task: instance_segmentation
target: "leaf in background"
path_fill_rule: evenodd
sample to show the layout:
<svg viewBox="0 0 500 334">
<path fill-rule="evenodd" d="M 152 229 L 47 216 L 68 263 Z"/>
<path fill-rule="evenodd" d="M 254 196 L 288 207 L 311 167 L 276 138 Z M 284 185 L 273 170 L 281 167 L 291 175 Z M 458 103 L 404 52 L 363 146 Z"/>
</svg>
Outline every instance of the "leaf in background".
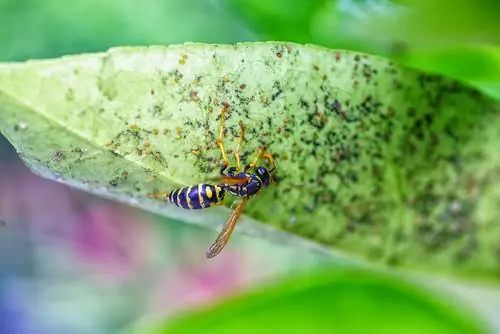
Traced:
<svg viewBox="0 0 500 334">
<path fill-rule="evenodd" d="M 233 46 L 207 45 L 114 49 L 107 53 L 91 54 L 53 60 L 5 64 L 0 67 L 0 129 L 13 144 L 27 164 L 38 173 L 83 189 L 172 217 L 213 227 L 226 221 L 229 211 L 222 207 L 196 212 L 181 210 L 147 198 L 150 192 L 171 190 L 175 186 L 200 182 L 218 171 L 220 157 L 215 142 L 221 108 L 226 101 L 230 106 L 227 123 L 226 149 L 234 149 L 240 120 L 248 129 L 242 157 L 251 157 L 263 142 L 277 159 L 280 182 L 250 202 L 246 212 L 248 217 L 375 262 L 498 281 L 500 228 L 499 158 L 497 152 L 500 121 L 498 104 L 471 89 L 444 78 L 414 71 L 381 58 L 351 52 L 280 43 L 251 43 Z M 266 227 L 242 222 L 237 229 L 274 241 L 297 244 L 295 240 Z"/>
<path fill-rule="evenodd" d="M 435 49 L 419 50 L 392 56 L 397 60 L 415 68 L 419 68 L 429 72 L 443 74 L 450 77 L 459 79 L 464 82 L 471 84 L 488 95 L 500 100 L 500 48 L 495 46 L 477 45 L 472 46 L 451 47 L 439 50 Z"/>
<path fill-rule="evenodd" d="M 354 1 L 350 0 L 302 2 L 288 4 L 290 2 L 258 0 L 242 1 L 228 1 L 227 6 L 242 17 L 247 24 L 269 40 L 281 40 L 310 43 L 337 49 L 346 49 L 389 57 L 417 69 L 448 76 L 473 85 L 480 90 L 500 100 L 500 91 L 498 83 L 500 77 L 499 54 L 496 46 L 477 44 L 479 43 L 495 43 L 498 34 L 493 33 L 500 28 L 490 23 L 495 21 L 489 16 L 496 16 L 496 2 L 483 0 L 478 3 L 466 1 L 459 4 L 446 2 L 405 0 L 397 1 L 378 0 L 372 1 Z M 447 13 L 446 18 L 441 17 L 443 12 Z"/>
<path fill-rule="evenodd" d="M 311 43 L 337 49 L 347 49 L 360 52 L 365 52 L 387 56 L 391 53 L 394 40 L 365 28 L 372 23 L 381 24 L 400 17 L 403 13 L 407 12 L 407 8 L 386 0 L 357 1 L 349 0 L 343 0 L 287 1 L 283 0 L 270 2 L 265 0 L 234 0 L 225 2 L 227 7 L 242 18 L 244 22 L 256 32 L 263 36 L 265 40 L 288 41 L 302 43 Z"/>
<path fill-rule="evenodd" d="M 323 0 L 306 1 L 298 0 L 282 0 L 274 1 L 250 0 L 248 1 L 238 0 L 236 1 L 228 1 L 226 5 L 240 15 L 255 31 L 259 31 L 264 39 L 274 39 L 285 40 L 303 43 L 314 42 L 310 29 L 311 24 L 314 17 L 319 11 L 323 10 L 329 1 Z"/>
<path fill-rule="evenodd" d="M 413 47 L 420 49 L 435 48 L 440 49 L 451 46 L 470 44 L 499 44 L 500 25 L 496 23 L 500 5 L 498 1 L 486 0 L 469 0 L 451 3 L 451 2 L 428 0 L 395 0 L 396 4 L 404 6 L 407 10 L 391 17 L 364 21 L 369 25 L 360 24 L 359 29 L 371 29 L 371 33 L 384 36 L 390 39 L 401 40 Z"/>
<path fill-rule="evenodd" d="M 298 279 L 233 298 L 223 303 L 185 315 L 179 319 L 173 320 L 152 330 L 140 329 L 133 332 L 154 334 L 167 333 L 176 334 L 187 333 L 191 334 L 202 333 L 259 333 L 263 334 L 280 332 L 287 333 L 436 333 L 444 334 L 475 333 L 484 333 L 485 329 L 477 323 L 462 309 L 454 308 L 450 301 L 442 302 L 407 283 L 384 275 L 352 270 L 340 271 Z"/>
<path fill-rule="evenodd" d="M 141 45 L 182 43 L 186 41 L 212 43 L 228 43 L 255 39 L 254 33 L 243 24 L 238 17 L 218 6 L 217 2 L 201 0 L 192 0 L 188 2 L 181 0 L 142 0 L 139 6 L 136 0 L 111 0 L 104 2 L 97 0 L 75 0 L 70 3 L 62 3 L 58 0 L 21 0 L 17 1 L 0 1 L 0 20 L 5 28 L 0 30 L 0 60 L 21 60 L 52 57 L 68 54 L 102 51 L 117 45 Z"/>
</svg>

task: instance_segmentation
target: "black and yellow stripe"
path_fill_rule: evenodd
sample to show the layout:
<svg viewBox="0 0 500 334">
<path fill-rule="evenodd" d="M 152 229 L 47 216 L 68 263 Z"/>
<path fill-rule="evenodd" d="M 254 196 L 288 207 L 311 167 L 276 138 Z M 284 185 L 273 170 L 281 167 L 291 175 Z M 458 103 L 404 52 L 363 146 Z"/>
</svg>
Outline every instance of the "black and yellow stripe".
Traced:
<svg viewBox="0 0 500 334">
<path fill-rule="evenodd" d="M 197 184 L 199 185 L 188 186 L 176 189 L 170 192 L 167 197 L 169 203 L 180 208 L 192 210 L 199 209 L 204 209 L 220 202 L 224 199 L 225 191 L 221 186 L 206 184 Z"/>
</svg>

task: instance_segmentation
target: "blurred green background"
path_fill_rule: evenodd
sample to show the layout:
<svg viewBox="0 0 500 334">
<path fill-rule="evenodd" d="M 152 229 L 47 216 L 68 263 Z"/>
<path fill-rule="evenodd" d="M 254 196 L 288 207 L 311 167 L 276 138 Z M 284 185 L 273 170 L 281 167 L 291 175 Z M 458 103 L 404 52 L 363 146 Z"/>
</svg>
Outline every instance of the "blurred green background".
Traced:
<svg viewBox="0 0 500 334">
<path fill-rule="evenodd" d="M 190 245 L 209 244 L 215 232 L 168 220 L 93 197 L 36 177 L 25 169 L 7 142 L 0 141 L 0 220 L 7 222 L 0 236 L 0 333 L 111 333 L 136 330 L 140 332 L 169 317 L 203 304 L 211 304 L 225 296 L 265 282 L 278 281 L 295 273 L 321 268 L 338 268 L 347 265 L 324 257 L 237 236 L 232 241 L 233 246 L 218 261 L 206 264 Z M 273 0 L 110 0 L 106 1 L 88 0 L 0 0 L 0 61 L 20 61 L 79 53 L 104 51 L 113 46 L 178 44 L 188 42 L 227 43 L 276 40 L 318 44 L 332 48 L 349 49 L 389 57 L 413 67 L 449 76 L 472 85 L 500 100 L 500 25 L 497 17 L 500 7 L 499 2 L 487 0 L 451 2 L 424 0 L 379 1 L 375 0 Z M 331 309 L 315 311 L 313 302 L 290 297 L 283 305 L 305 302 L 312 313 L 304 317 L 302 324 L 320 319 L 320 324 L 331 325 L 321 314 L 346 309 L 341 318 L 348 324 L 359 323 L 365 316 L 372 332 L 382 331 L 383 325 L 370 318 L 380 316 L 375 310 L 387 303 L 406 305 L 399 316 L 408 320 L 386 328 L 384 332 L 410 333 L 437 332 L 476 332 L 477 328 L 457 313 L 463 306 L 458 303 L 455 310 L 425 301 L 431 297 L 416 296 L 405 287 L 397 287 L 389 280 L 366 290 L 346 283 L 358 274 L 346 273 L 343 280 L 333 282 L 330 288 L 345 291 L 338 304 L 332 300 Z M 449 287 L 452 292 L 460 294 L 494 331 L 500 332 L 500 323 L 496 316 L 498 292 Z M 254 308 L 242 298 L 247 311 L 228 308 L 228 315 L 210 314 L 203 321 L 222 323 L 246 314 L 247 324 L 254 322 L 251 314 L 264 308 Z M 301 281 L 283 290 L 285 295 L 317 281 L 311 279 Z M 178 332 L 202 333 L 205 327 L 189 321 L 191 332 L 181 328 Z M 270 302 L 267 316 L 275 312 L 278 320 L 283 309 Z M 299 308 L 281 314 L 282 321 L 301 312 Z M 323 291 L 311 289 L 311 296 L 330 296 Z M 358 297 L 347 306 L 342 303 L 353 297 L 351 290 Z M 360 332 L 363 326 L 350 330 L 346 326 L 344 332 Z M 387 291 L 381 296 L 372 295 L 375 290 Z M 225 333 L 236 330 L 227 324 Z M 444 319 L 440 325 L 434 319 Z M 324 308 L 327 303 L 316 303 Z"/>
</svg>

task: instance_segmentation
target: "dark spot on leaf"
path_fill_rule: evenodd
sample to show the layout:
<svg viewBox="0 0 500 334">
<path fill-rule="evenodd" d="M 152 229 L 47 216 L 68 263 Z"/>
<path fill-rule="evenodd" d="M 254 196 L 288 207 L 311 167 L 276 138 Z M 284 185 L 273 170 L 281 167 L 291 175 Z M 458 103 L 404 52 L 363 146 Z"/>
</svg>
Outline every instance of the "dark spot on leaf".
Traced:
<svg viewBox="0 0 500 334">
<path fill-rule="evenodd" d="M 53 162 L 57 163 L 65 159 L 65 155 L 63 151 L 58 150 L 52 153 L 52 158 Z"/>
</svg>

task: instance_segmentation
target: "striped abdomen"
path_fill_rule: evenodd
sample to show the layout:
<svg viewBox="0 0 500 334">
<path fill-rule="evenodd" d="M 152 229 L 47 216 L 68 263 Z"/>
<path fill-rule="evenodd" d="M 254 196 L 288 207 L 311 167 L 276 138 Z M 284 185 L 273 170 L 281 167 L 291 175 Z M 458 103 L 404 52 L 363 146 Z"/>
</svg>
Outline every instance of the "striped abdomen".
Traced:
<svg viewBox="0 0 500 334">
<path fill-rule="evenodd" d="M 223 200 L 225 194 L 225 190 L 221 186 L 206 184 L 200 184 L 176 189 L 168 193 L 168 202 L 175 206 L 185 209 L 203 209 L 211 206 Z"/>
</svg>

